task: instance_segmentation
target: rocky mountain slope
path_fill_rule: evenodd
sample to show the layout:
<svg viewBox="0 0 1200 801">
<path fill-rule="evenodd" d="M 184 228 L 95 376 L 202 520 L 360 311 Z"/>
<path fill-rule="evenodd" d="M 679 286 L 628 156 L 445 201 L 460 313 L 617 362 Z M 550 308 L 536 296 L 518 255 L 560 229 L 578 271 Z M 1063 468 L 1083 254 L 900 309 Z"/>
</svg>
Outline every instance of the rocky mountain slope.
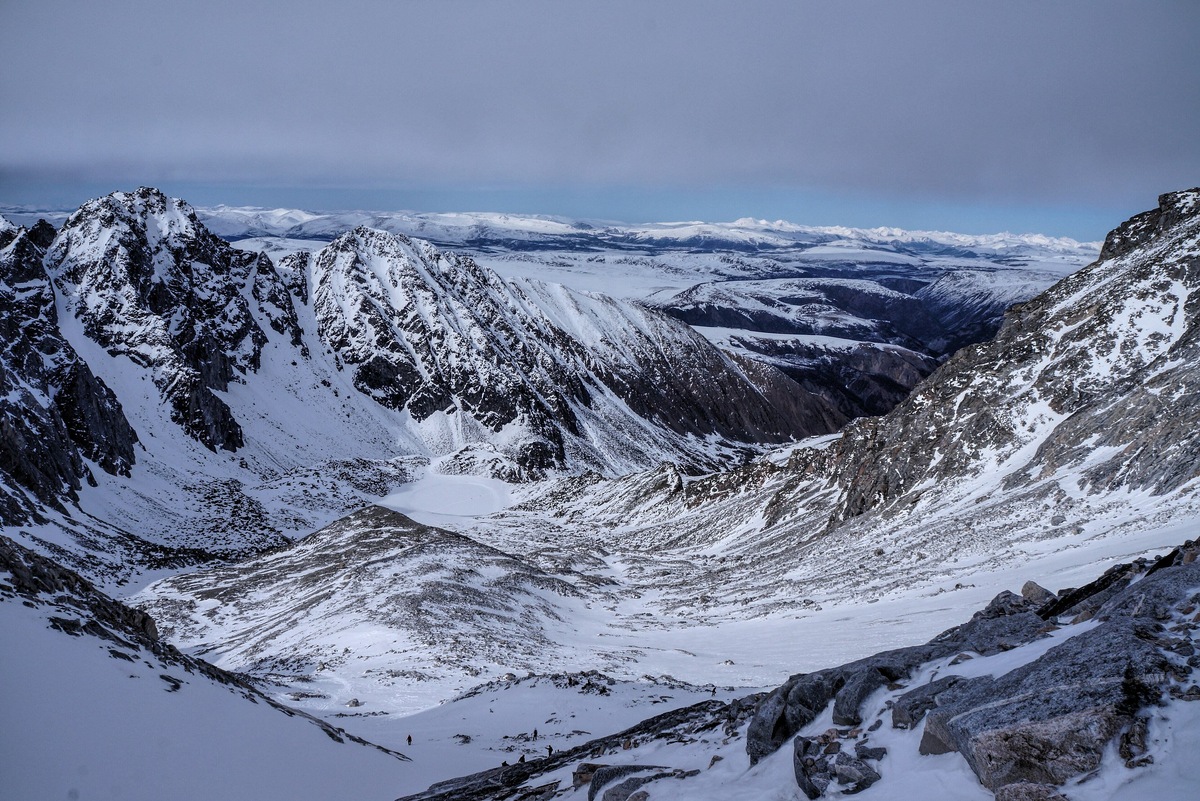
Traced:
<svg viewBox="0 0 1200 801">
<path fill-rule="evenodd" d="M 371 610 L 376 598 L 393 598 L 395 583 L 424 587 L 425 575 L 440 583 L 446 574 L 429 571 L 410 537 L 435 550 L 448 534 L 383 512 L 369 513 L 380 525 L 364 528 L 353 518 L 315 537 L 313 550 L 379 553 L 382 561 L 313 557 L 302 543 L 264 559 L 160 581 L 137 597 L 189 645 L 230 668 L 270 668 L 287 688 L 318 687 L 312 708 L 330 712 L 352 694 L 382 712 L 403 710 L 414 687 L 437 692 L 448 672 L 428 669 L 439 661 L 482 671 L 599 669 L 632 681 L 653 665 L 691 682 L 759 684 L 766 664 L 815 669 L 935 635 L 964 604 L 985 600 L 1036 564 L 1038 581 L 1061 586 L 1124 556 L 1160 549 L 1191 534 L 1200 515 L 1195 492 L 1199 478 L 1191 423 L 1196 415 L 1193 358 L 1200 191 L 1162 196 L 1159 209 L 1114 231 L 1102 259 L 1012 312 L 995 340 L 959 352 L 890 414 L 853 423 L 842 434 L 802 444 L 739 469 L 694 478 L 670 466 L 609 480 L 594 474 L 563 478 L 516 490 L 518 505 L 485 518 L 452 521 L 474 553 L 491 549 L 520 559 L 506 568 L 483 556 L 425 602 L 448 636 L 425 639 L 419 653 L 406 645 L 421 629 L 393 611 L 369 617 L 370 639 L 383 649 L 362 648 L 361 618 L 343 613 L 327 618 L 318 605 L 293 611 L 297 577 L 320 571 L 323 584 L 345 588 L 333 604 Z M 962 650 L 980 654 L 1007 674 L 1063 642 L 1037 639 L 1052 617 L 1033 615 L 1031 603 L 1002 602 L 956 634 L 907 653 L 886 655 L 830 674 L 820 718 L 760 722 L 752 739 L 782 742 L 802 729 L 807 742 L 833 726 L 852 727 L 849 699 L 829 707 L 829 700 L 853 683 L 858 717 L 862 699 L 892 683 L 941 676 Z M 814 776 L 852 786 L 849 768 L 802 749 Z M 524 605 L 544 621 L 522 635 L 533 651 L 514 653 L 510 626 Z M 1096 753 L 1134 719 L 1127 710 L 1097 726 Z M 1059 669 L 1042 662 L 1001 684 L 1018 695 L 1026 675 L 1039 682 Z M 1137 651 L 1137 675 L 1159 675 L 1165 664 L 1155 651 Z M 940 743 L 966 753 L 982 772 L 969 734 L 945 734 Z M 1092 641 L 1082 617 L 1063 655 Z M 1067 780 L 1075 773 L 1013 773 L 1038 782 Z M 481 587 L 503 608 L 497 611 L 469 601 Z M 754 746 L 776 775 L 783 757 Z M 1009 647 L 1028 649 L 1019 665 L 1001 659 Z M 871 759 L 858 756 L 852 768 L 867 777 Z M 534 575 L 544 584 L 536 599 L 528 596 Z M 410 679 L 398 692 L 388 671 Z M 292 633 L 321 630 L 327 640 Z M 1126 633 L 1111 636 L 1136 651 Z M 988 777 L 987 788 L 1013 783 Z M 790 753 L 784 772 L 794 786 Z M 986 681 L 971 689 L 986 696 Z"/>
<path fill-rule="evenodd" d="M 418 524 L 400 514 L 380 507 L 367 507 L 307 537 L 295 545 L 251 560 L 182 575 L 158 584 L 148 605 L 171 641 L 187 650 L 238 670 L 315 691 L 336 674 L 369 674 L 397 693 L 413 682 L 432 682 L 451 690 L 502 665 L 524 672 L 555 663 L 557 644 L 583 610 L 580 577 L 550 575 L 527 561 L 453 533 Z M 361 644 L 350 651 L 343 646 L 353 640 Z"/>
<path fill-rule="evenodd" d="M 282 543 L 287 532 L 306 533 L 403 481 L 433 458 L 448 472 L 479 472 L 515 480 L 590 469 L 611 475 L 670 461 L 698 469 L 838 425 L 821 402 L 775 368 L 724 354 L 687 327 L 644 307 L 533 281 L 507 281 L 467 258 L 442 253 L 427 243 L 363 227 L 345 233 L 315 252 L 296 252 L 279 261 L 233 248 L 206 229 L 186 203 L 146 188 L 93 200 L 67 218 L 57 232 L 45 223 L 28 230 L 4 223 L 0 268 L 6 346 L 0 374 L 5 425 L 0 500 L 5 526 L 26 525 L 22 540 L 67 548 L 79 558 L 72 566 L 101 578 L 90 558 L 106 552 L 108 580 L 157 562 L 250 552 Z"/>
<path fill-rule="evenodd" d="M 98 378 L 59 331 L 54 291 L 41 262 L 54 231 L 9 227 L 0 227 L 0 322 L 0 390 L 4 394 L 0 442 L 0 469 L 40 502 L 62 511 L 64 502 L 78 502 L 81 482 L 96 483 L 88 462 L 109 473 L 128 475 L 134 461 L 134 446 L 138 439 L 111 389 Z M 15 496 L 0 492 L 0 519 L 10 524 L 26 519 L 28 508 Z"/>
<path fill-rule="evenodd" d="M 38 228 L 44 265 L 60 296 L 58 319 L 43 325 L 86 353 L 82 361 L 122 394 L 130 379 L 152 379 L 174 422 L 209 449 L 246 451 L 244 426 L 255 413 L 231 408 L 241 385 L 254 384 L 263 358 L 299 368 L 297 382 L 336 388 L 328 373 L 345 367 L 339 347 L 349 348 L 354 388 L 413 418 L 387 422 L 417 439 L 378 456 L 473 447 L 456 469 L 491 469 L 511 477 L 580 466 L 621 473 L 659 459 L 707 466 L 747 445 L 833 430 L 855 416 L 887 411 L 958 342 L 987 335 L 999 310 L 1083 262 L 1090 247 L 1065 240 L 1015 236 L 973 237 L 888 230 L 820 229 L 748 220 L 725 225 L 676 224 L 633 227 L 496 215 L 321 214 L 221 208 L 199 212 L 149 189 L 94 200 L 72 215 L 50 216 L 63 224 L 60 237 L 44 220 Z M 673 316 L 688 319 L 690 305 L 671 297 L 724 287 L 712 313 L 741 327 L 699 329 L 727 355 L 721 356 L 682 329 L 619 301 L 539 289 L 546 276 L 625 297 L 646 297 Z M 430 267 L 385 267 L 375 279 L 417 281 L 402 299 L 376 283 L 355 312 L 356 293 L 373 281 L 361 267 L 380 255 L 362 250 L 377 246 Z M 509 278 L 533 278 L 519 287 L 459 260 L 401 243 L 414 233 L 471 253 Z M 130 461 L 137 432 L 151 424 L 134 419 L 126 431 L 111 431 L 92 413 L 101 430 L 89 441 L 78 424 L 84 452 L 102 442 Z M 400 235 L 342 244 L 342 264 L 331 273 L 308 274 L 338 261 L 314 259 L 331 241 L 364 224 Z M 366 339 L 325 342 L 321 334 L 363 324 L 387 342 L 377 350 Z M 341 396 L 322 405 L 357 420 L 367 410 Z M 36 503 L 59 502 L 46 480 L 30 478 Z M 348 269 L 347 297 L 318 288 L 317 280 L 344 281 Z M 785 326 L 754 321 L 768 305 L 787 318 Z M 103 365 L 100 351 L 143 367 L 142 371 Z M 262 461 L 294 467 L 295 457 L 272 448 Z M 415 342 L 407 355 L 391 350 L 397 331 Z M 228 249 L 200 220 L 241 244 L 242 251 Z M 56 481 L 79 482 L 83 467 L 72 467 Z M 7 519 L 15 520 L 17 499 L 6 492 Z M 247 245 L 276 253 L 277 265 Z M 50 460 L 71 460 L 57 444 Z M 28 266 L 39 259 L 19 247 Z M 446 280 L 456 269 L 469 278 Z M 20 309 L 16 322 L 37 310 Z M 571 328 L 586 319 L 586 333 Z"/>
<path fill-rule="evenodd" d="M 1033 235 L 972 236 L 891 229 L 818 228 L 747 219 L 724 224 L 668 223 L 640 226 L 499 214 L 326 213 L 219 207 L 198 212 L 212 228 L 242 247 L 282 253 L 315 245 L 359 224 L 421 238 L 471 256 L 505 276 L 551 280 L 576 288 L 642 300 L 694 326 L 725 350 L 780 368 L 821 399 L 839 426 L 852 417 L 888 411 L 943 358 L 965 344 L 985 340 L 995 333 L 1008 305 L 1031 298 L 1059 278 L 1093 260 L 1099 245 Z"/>
<path fill-rule="evenodd" d="M 154 619 L 111 598 L 74 572 L 0 535 L 0 629 L 7 644 L 0 687 L 6 722 L 0 735 L 0 760 L 7 766 L 2 780 L 4 797 L 27 799 L 91 797 L 111 794 L 126 798 L 239 796 L 251 787 L 262 787 L 274 797 L 321 799 L 345 793 L 358 797 L 390 798 L 389 789 L 404 779 L 408 758 L 397 752 L 375 746 L 321 720 L 275 701 L 250 681 L 181 652 L 159 637 Z"/>
<path fill-rule="evenodd" d="M 522 518 L 565 521 L 603 535 L 608 547 L 644 552 L 671 548 L 703 549 L 723 560 L 693 568 L 675 604 L 690 607 L 696 594 L 708 595 L 719 610 L 734 598 L 771 605 L 819 582 L 823 596 L 877 596 L 913 581 L 936 581 L 977 566 L 1017 560 L 1060 546 L 1131 534 L 1169 520 L 1195 517 L 1197 464 L 1195 351 L 1200 311 L 1197 192 L 1164 194 L 1159 209 L 1134 219 L 1110 235 L 1103 258 L 1010 313 L 995 340 L 960 350 L 889 415 L 855 421 L 835 439 L 730 473 L 690 480 L 668 469 L 614 480 L 571 479 L 509 514 L 513 524 L 529 531 Z M 499 537 L 509 524 L 496 520 Z"/>
<path fill-rule="evenodd" d="M 790 380 L 709 348 L 693 331 L 655 311 L 522 277 L 507 279 L 432 246 L 385 232 L 354 228 L 315 252 L 252 259 L 190 230 L 186 209 L 147 191 L 116 197 L 110 241 L 73 217 L 60 234 L 5 228 L 5 299 L 37 316 L 12 328 L 22 383 L 4 397 L 6 415 L 31 432 L 60 430 L 87 467 L 87 432 L 130 425 L 133 460 L 82 473 L 62 459 L 52 481 L 61 510 L 7 473 L 5 487 L 23 519 L 4 533 L 114 586 L 121 581 L 178 645 L 231 671 L 249 671 L 267 695 L 397 751 L 409 733 L 425 748 L 422 768 L 394 783 L 393 797 L 437 780 L 427 797 L 769 797 L 849 790 L 879 797 L 1054 798 L 1185 797 L 1195 782 L 1187 759 L 1200 718 L 1190 709 L 1196 578 L 1193 547 L 1088 580 L 1101 569 L 1191 538 L 1199 520 L 1195 367 L 1200 271 L 1200 190 L 1174 193 L 1109 235 L 1100 260 L 1011 311 L 994 341 L 961 349 L 892 411 L 723 471 L 697 476 L 695 467 L 770 436 L 771 415 L 736 406 L 741 388 L 778 412 Z M 102 676 L 104 697 L 134 697 L 103 668 L 124 658 L 66 648 L 33 597 L 0 606 L 16 635 L 36 645 L 19 669 L 28 684 L 56 660 Z M 113 396 L 76 434 L 56 400 L 73 359 Z M 708 684 L 708 701 L 629 728 L 632 712 L 600 715 L 590 701 L 614 692 L 650 704 L 699 700 Z M 547 472 L 549 480 L 509 488 L 472 514 L 473 470 L 492 476 Z M 967 624 L 934 636 L 1020 576 L 1066 590 L 1003 594 Z M 56 679 L 54 692 L 99 720 L 98 704 Z M 408 480 L 390 510 L 362 505 Z M 105 261 L 149 282 L 110 282 Z M 524 717 L 514 732 L 493 722 L 515 709 Z M 164 314 L 163 297 L 204 314 Z M 457 765 L 486 772 L 460 782 L 448 772 Z M 625 472 L 662 456 L 685 463 Z M 227 561 L 183 573 L 215 553 Z M 508 388 L 495 397 L 473 375 Z M 195 344 L 222 341 L 222 355 Z"/>
<path fill-rule="evenodd" d="M 606 298 L 584 296 L 562 288 L 508 283 L 465 258 L 444 255 L 430 245 L 362 227 L 340 237 L 311 258 L 312 299 L 320 337 L 353 371 L 355 386 L 384 405 L 404 411 L 419 425 L 485 433 L 475 436 L 486 443 L 489 431 L 513 443 L 503 450 L 519 467 L 532 472 L 586 465 L 608 470 L 649 450 L 694 459 L 699 452 L 671 434 L 744 443 L 779 442 L 829 425 L 810 411 L 801 391 L 779 373 L 743 370 L 689 330 L 648 311 Z"/>
<path fill-rule="evenodd" d="M 795 675 L 773 691 L 725 702 L 710 701 L 653 718 L 612 737 L 603 737 L 526 764 L 500 767 L 434 785 L 404 801 L 579 798 L 627 801 L 631 799 L 816 798 L 860 794 L 865 798 L 944 798 L 1058 801 L 1190 798 L 1197 776 L 1187 751 L 1197 740 L 1195 724 L 1200 721 L 1200 658 L 1196 654 L 1200 548 L 1190 541 L 1159 560 L 1118 565 L 1088 585 L 1056 595 L 1029 581 L 1020 595 L 1004 591 L 966 623 L 950 628 L 926 644 L 886 651 L 848 664 Z"/>
</svg>

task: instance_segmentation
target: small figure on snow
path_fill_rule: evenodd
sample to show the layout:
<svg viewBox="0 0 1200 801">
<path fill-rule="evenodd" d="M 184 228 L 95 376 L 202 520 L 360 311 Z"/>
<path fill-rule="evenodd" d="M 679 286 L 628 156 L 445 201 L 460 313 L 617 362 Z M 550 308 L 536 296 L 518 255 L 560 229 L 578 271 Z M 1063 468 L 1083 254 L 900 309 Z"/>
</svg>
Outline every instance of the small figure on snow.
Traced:
<svg viewBox="0 0 1200 801">
<path fill-rule="evenodd" d="M 412 744 L 413 739 L 411 735 L 411 734 L 407 736 L 407 745 L 411 746 Z"/>
<path fill-rule="evenodd" d="M 535 727 L 532 732 L 532 740 L 535 741 L 538 739 L 538 731 Z"/>
<path fill-rule="evenodd" d="M 553 754 L 553 749 L 552 745 L 548 745 L 546 746 L 547 750 L 547 756 L 549 757 Z"/>
</svg>

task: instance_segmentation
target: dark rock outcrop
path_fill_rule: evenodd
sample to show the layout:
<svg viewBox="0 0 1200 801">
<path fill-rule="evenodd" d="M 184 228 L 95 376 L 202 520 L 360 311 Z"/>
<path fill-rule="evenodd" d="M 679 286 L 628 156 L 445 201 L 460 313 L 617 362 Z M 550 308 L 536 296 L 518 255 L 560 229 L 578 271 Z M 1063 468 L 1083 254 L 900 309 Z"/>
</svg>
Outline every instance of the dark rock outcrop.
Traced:
<svg viewBox="0 0 1200 801">
<path fill-rule="evenodd" d="M 1184 678 L 1187 673 L 1170 651 L 1172 636 L 1166 632 L 1163 623 L 1179 616 L 1172 610 L 1189 603 L 1200 583 L 1200 567 L 1183 565 L 1158 571 L 1127 586 L 1101 602 L 1094 617 L 1100 624 L 1065 641 L 1034 661 L 995 679 L 985 677 L 960 683 L 939 698 L 940 706 L 929 713 L 921 746 L 923 753 L 961 752 L 984 785 L 994 789 L 1011 783 L 1057 784 L 1098 767 L 1109 742 L 1134 723 L 1138 710 L 1156 703 L 1172 681 Z M 1096 594 L 1105 595 L 1111 585 L 1097 585 Z"/>
<path fill-rule="evenodd" d="M 961 676 L 948 675 L 917 687 L 899 697 L 892 706 L 891 724 L 894 728 L 911 729 L 921 722 L 927 712 L 937 707 L 939 697 L 964 680 Z"/>
<path fill-rule="evenodd" d="M 854 757 L 841 748 L 831 749 L 827 736 L 807 737 L 797 736 L 794 740 L 793 766 L 797 784 L 808 799 L 815 799 L 825 794 L 832 784 L 840 785 L 842 794 L 853 794 L 865 790 L 882 777 L 866 760 L 882 758 L 884 749 L 877 749 L 868 755 L 857 751 Z"/>
<path fill-rule="evenodd" d="M 799 730 L 818 716 L 832 700 L 834 704 L 834 723 L 841 725 L 856 725 L 862 721 L 861 709 L 866 698 L 875 690 L 908 677 L 918 667 L 932 660 L 947 657 L 963 651 L 992 654 L 1032 641 L 1042 633 L 1046 622 L 1030 609 L 1031 604 L 1008 592 L 1001 594 L 968 622 L 939 635 L 927 644 L 888 651 L 835 668 L 795 676 L 768 695 L 755 712 L 746 734 L 746 748 L 752 764 L 775 751 Z"/>
<path fill-rule="evenodd" d="M 1185 191 L 1166 193 L 1159 196 L 1157 208 L 1136 215 L 1109 233 L 1106 237 L 1100 253 L 1100 259 L 1118 258 L 1152 241 L 1180 223 L 1200 212 L 1196 200 L 1200 195 L 1200 187 Z"/>
<path fill-rule="evenodd" d="M 95 483 L 88 462 L 111 474 L 128 475 L 135 459 L 137 436 L 112 391 L 91 370 L 59 331 L 54 292 L 42 262 L 46 237 L 54 232 L 52 228 L 37 235 L 17 228 L 0 254 L 0 476 L 8 476 L 15 486 L 8 486 L 0 479 L 0 524 L 9 525 L 40 519 L 37 504 L 63 510 L 63 501 L 75 501 L 83 482 Z"/>
<path fill-rule="evenodd" d="M 1022 647 L 1040 636 L 1047 618 L 1063 621 L 1087 610 L 1092 621 L 1059 643 L 1003 674 L 965 678 L 951 673 L 888 699 L 894 728 L 912 729 L 924 724 L 919 750 L 923 754 L 961 753 L 982 784 L 995 792 L 998 798 L 1054 801 L 1063 798 L 1056 787 L 1098 768 L 1115 741 L 1127 768 L 1149 764 L 1147 711 L 1167 697 L 1192 698 L 1183 689 L 1194 667 L 1184 657 L 1193 653 L 1200 626 L 1195 611 L 1200 603 L 1200 545 L 1189 542 L 1158 560 L 1142 560 L 1110 569 L 1104 577 L 1043 606 L 1042 615 L 1030 611 L 1048 592 L 1002 593 L 966 624 L 945 633 L 924 646 L 883 653 L 848 665 L 795 677 L 760 701 L 747 732 L 747 750 L 752 764 L 776 749 L 850 687 L 875 685 L 872 670 L 888 676 L 928 667 L 961 649 L 985 653 Z M 879 771 L 870 764 L 885 754 L 858 740 L 852 757 L 839 736 L 859 737 L 859 730 L 830 730 L 823 735 L 793 737 L 793 761 L 797 784 L 808 798 L 818 798 L 839 782 L 843 792 L 855 792 L 879 780 Z"/>
<path fill-rule="evenodd" d="M 1058 792 L 1057 786 L 1024 782 L 1019 782 L 998 787 L 995 793 L 995 801 L 1068 801 L 1067 797 Z"/>
<path fill-rule="evenodd" d="M 252 298 L 275 330 L 299 344 L 299 328 L 290 296 L 268 258 L 237 250 L 207 231 L 187 204 L 146 187 L 131 193 L 117 193 L 89 202 L 68 218 L 46 253 L 45 263 L 68 312 L 80 320 L 84 333 L 114 356 L 123 356 L 150 370 L 156 385 L 171 407 L 173 418 L 192 436 L 211 449 L 237 450 L 243 443 L 243 433 L 227 404 L 214 393 L 227 390 L 230 383 L 258 368 L 261 349 L 269 339 L 250 308 Z"/>
</svg>

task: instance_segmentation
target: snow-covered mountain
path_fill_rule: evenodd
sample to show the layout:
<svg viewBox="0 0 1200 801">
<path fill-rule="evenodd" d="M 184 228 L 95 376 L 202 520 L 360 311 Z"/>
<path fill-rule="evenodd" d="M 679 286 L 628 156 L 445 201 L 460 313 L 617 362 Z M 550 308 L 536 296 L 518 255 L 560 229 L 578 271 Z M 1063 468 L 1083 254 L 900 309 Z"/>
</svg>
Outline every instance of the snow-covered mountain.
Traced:
<svg viewBox="0 0 1200 801">
<path fill-rule="evenodd" d="M 430 440 L 494 442 L 519 468 L 532 472 L 580 465 L 609 471 L 642 461 L 647 451 L 686 460 L 699 458 L 704 448 L 680 438 L 725 440 L 725 444 L 777 443 L 829 426 L 790 381 L 775 371 L 741 368 L 687 328 L 653 312 L 601 296 L 585 296 L 562 287 L 507 282 L 466 258 L 445 255 L 428 244 L 360 227 L 340 237 L 311 258 L 312 301 L 319 336 L 353 372 L 354 386 L 385 406 L 406 412 Z"/>
<path fill-rule="evenodd" d="M 1076 586 L 1113 561 L 1166 548 L 1194 534 L 1200 515 L 1194 492 L 1200 477 L 1194 433 L 1197 258 L 1200 235 L 1200 191 L 1164 195 L 1159 208 L 1117 229 L 1107 240 L 1102 259 L 1010 313 L 996 340 L 958 352 L 890 414 L 851 423 L 843 432 L 731 471 L 691 478 L 670 466 L 614 479 L 582 474 L 515 490 L 517 505 L 485 518 L 452 522 L 477 550 L 486 547 L 520 559 L 520 569 L 472 567 L 430 598 L 431 619 L 471 620 L 467 637 L 457 622 L 431 638 L 403 615 L 372 613 L 372 599 L 389 596 L 395 583 L 424 586 L 423 552 L 405 544 L 417 531 L 424 548 L 438 548 L 448 535 L 378 511 L 366 530 L 353 518 L 318 535 L 311 548 L 333 541 L 342 552 L 387 548 L 385 559 L 366 566 L 345 560 L 309 557 L 303 544 L 249 563 L 193 573 L 150 586 L 138 599 L 191 647 L 235 670 L 268 663 L 287 688 L 318 687 L 311 709 L 328 713 L 352 696 L 397 714 L 415 701 L 408 693 L 466 686 L 470 678 L 428 668 L 439 662 L 483 671 L 599 669 L 632 680 L 652 666 L 690 682 L 768 686 L 792 671 L 820 668 L 933 636 L 1019 577 L 1052 586 Z M 315 572 L 358 597 L 363 618 L 293 610 L 295 577 Z M 512 641 L 507 632 L 531 586 L 518 576 L 543 576 L 540 597 L 525 604 L 541 622 L 522 642 L 539 643 L 533 652 L 497 657 Z M 921 670 L 937 670 L 968 646 L 956 640 L 944 655 L 923 652 Z M 760 770 L 783 773 L 794 789 L 789 755 Z M 481 588 L 505 608 L 500 612 L 471 601 Z M 1037 645 L 1027 638 L 1029 665 L 1060 639 Z M 380 649 L 347 646 L 362 642 L 364 624 Z M 816 717 L 811 726 L 851 725 Z M 348 545 L 361 535 L 374 544 Z"/>
<path fill-rule="evenodd" d="M 535 216 L 477 213 L 327 212 L 218 206 L 198 209 L 197 219 L 241 249 L 285 263 L 299 250 L 314 252 L 358 226 L 424 240 L 465 255 L 509 279 L 525 278 L 647 303 L 694 326 L 727 354 L 785 372 L 818 400 L 821 415 L 838 427 L 853 417 L 887 411 L 942 359 L 962 345 L 990 338 L 1009 304 L 1026 300 L 1094 258 L 1098 245 L 1036 235 L 1001 234 L 984 236 L 888 229 L 819 228 L 749 219 L 726 223 L 664 223 L 636 225 Z M 11 218 L 31 223 L 38 215 L 59 221 L 65 216 L 13 207 Z"/>
<path fill-rule="evenodd" d="M 984 563 L 1026 558 L 1029 553 L 1151 527 L 1160 520 L 1194 518 L 1197 459 L 1193 433 L 1197 296 L 1196 243 L 1200 222 L 1193 210 L 1194 192 L 1164 196 L 1161 208 L 1122 226 L 1110 236 L 1101 259 L 1030 302 L 1013 309 L 995 340 L 959 351 L 889 415 L 852 422 L 836 439 L 729 473 L 689 481 L 666 470 L 609 481 L 573 479 L 527 505 L 532 516 L 550 512 L 550 519 L 585 520 L 605 530 L 619 523 L 625 546 L 638 550 L 688 546 L 726 555 L 729 560 L 705 578 L 692 577 L 677 603 L 690 605 L 696 592 L 743 601 L 794 598 L 796 582 L 817 584 L 825 597 L 875 596 L 917 580 L 939 581 Z"/>
<path fill-rule="evenodd" d="M 1008 306 L 1030 298 L 1095 257 L 1099 244 L 1029 235 L 968 236 L 942 232 L 912 232 L 895 229 L 818 228 L 748 219 L 727 223 L 667 223 L 633 226 L 615 223 L 497 214 L 433 214 L 354 212 L 318 214 L 285 210 L 218 207 L 198 210 L 203 220 L 240 247 L 282 254 L 320 242 L 360 224 L 424 239 L 466 254 L 509 278 L 531 278 L 643 301 L 696 327 L 723 350 L 780 368 L 822 399 L 840 425 L 852 417 L 888 411 L 944 357 L 963 346 L 993 336 Z"/>
<path fill-rule="evenodd" d="M 348 211 L 323 213 L 287 209 L 217 206 L 197 210 L 212 232 L 229 240 L 256 237 L 329 240 L 354 227 L 365 226 L 428 240 L 440 245 L 462 249 L 490 247 L 500 250 L 530 249 L 557 250 L 586 249 L 594 251 L 627 249 L 635 251 L 666 246 L 706 252 L 818 249 L 813 255 L 832 261 L 854 260 L 864 250 L 890 251 L 892 260 L 902 260 L 906 254 L 983 255 L 1000 260 L 1071 261 L 1094 250 L 1090 244 L 1036 234 L 996 234 L 975 236 L 948 232 L 916 231 L 882 227 L 871 229 L 803 226 L 785 222 L 743 218 L 730 223 L 681 222 L 632 225 L 607 221 L 579 220 L 551 216 L 490 213 L 433 213 Z M 45 210 L 35 210 L 13 218 L 47 217 Z"/>
<path fill-rule="evenodd" d="M 106 541 L 111 578 L 171 557 L 155 549 L 172 548 L 186 560 L 277 546 L 287 533 L 306 533 L 403 482 L 422 464 L 437 458 L 442 469 L 525 480 L 556 471 L 622 473 L 667 461 L 710 470 L 726 458 L 833 428 L 841 422 L 819 399 L 770 366 L 724 354 L 688 327 L 645 307 L 530 280 L 505 280 L 467 258 L 443 253 L 427 243 L 364 227 L 350 230 L 315 252 L 295 252 L 280 261 L 234 248 L 208 231 L 185 202 L 143 189 L 93 200 L 66 219 L 55 235 L 48 225 L 29 231 L 5 223 L 0 288 L 5 304 L 4 407 L 10 427 L 0 488 L 5 524 L 43 527 L 27 533 L 83 554 Z"/>
<path fill-rule="evenodd" d="M 993 299 L 1025 296 L 997 278 L 1005 268 L 1020 282 L 1031 274 L 1004 265 L 951 277 L 965 244 L 895 236 L 888 268 L 882 256 L 840 262 L 821 282 L 765 258 L 696 254 L 647 269 L 655 257 L 631 249 L 630 271 L 674 277 L 714 322 L 730 322 L 718 304 L 757 308 L 760 341 L 795 350 L 807 363 L 747 343 L 752 329 L 711 325 L 701 334 L 647 307 L 542 281 L 544 261 L 506 276 L 407 236 L 371 228 L 347 229 L 313 250 L 282 242 L 277 257 L 244 255 L 203 231 L 188 209 L 147 189 L 106 199 L 119 207 L 94 239 L 86 219 L 71 218 L 56 236 L 13 227 L 1 231 L 4 301 L 23 314 L 5 351 L 5 416 L 28 441 L 58 431 L 66 454 L 43 484 L 3 473 L 16 520 L 3 533 L 32 549 L 9 560 L 5 628 L 91 673 L 124 658 L 59 647 L 30 560 L 65 561 L 151 613 L 159 631 L 194 658 L 245 674 L 276 704 L 289 705 L 415 760 L 382 798 L 793 798 L 849 790 L 884 797 L 1189 798 L 1197 777 L 1180 755 L 1194 744 L 1195 546 L 1147 560 L 1194 535 L 1199 523 L 1200 189 L 1163 197 L 1106 239 L 1100 260 L 1009 311 L 995 339 L 958 350 L 891 411 L 747 462 L 697 474 L 724 454 L 762 446 L 806 397 L 836 408 L 801 367 L 849 378 L 876 357 L 889 370 L 934 368 L 931 343 L 945 342 L 991 315 Z M 58 401 L 72 364 L 103 402 L 86 415 Z M 100 462 L 94 431 L 130 431 L 131 460 Z M 866 376 L 846 408 L 872 396 L 885 406 L 882 370 Z M 691 281 L 704 264 L 742 271 L 736 282 Z M 672 241 L 699 248 L 708 228 L 681 229 Z M 841 240 L 807 244 L 809 269 Z M 116 679 L 102 684 L 114 697 L 142 698 Z M 32 681 L 45 663 L 24 659 L 20 674 Z M 383 774 L 361 767 L 364 787 Z"/>
</svg>

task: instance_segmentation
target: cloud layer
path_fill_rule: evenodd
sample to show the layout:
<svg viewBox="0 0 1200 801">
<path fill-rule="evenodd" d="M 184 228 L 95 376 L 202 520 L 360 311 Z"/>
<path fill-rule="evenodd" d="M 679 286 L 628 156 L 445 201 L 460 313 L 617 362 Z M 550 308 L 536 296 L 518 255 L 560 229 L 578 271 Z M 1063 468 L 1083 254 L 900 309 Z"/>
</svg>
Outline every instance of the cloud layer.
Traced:
<svg viewBox="0 0 1200 801">
<path fill-rule="evenodd" d="M 447 0 L 189 4 L 120 1 L 6 4 L 0 42 L 0 176 L 8 180 L 135 180 L 376 188 L 465 186 L 488 187 L 788 187 L 928 198 L 1053 203 L 1142 198 L 1200 180 L 1200 61 L 1195 44 L 1200 8 L 1195 2 L 843 2 L 563 2 Z"/>
</svg>

